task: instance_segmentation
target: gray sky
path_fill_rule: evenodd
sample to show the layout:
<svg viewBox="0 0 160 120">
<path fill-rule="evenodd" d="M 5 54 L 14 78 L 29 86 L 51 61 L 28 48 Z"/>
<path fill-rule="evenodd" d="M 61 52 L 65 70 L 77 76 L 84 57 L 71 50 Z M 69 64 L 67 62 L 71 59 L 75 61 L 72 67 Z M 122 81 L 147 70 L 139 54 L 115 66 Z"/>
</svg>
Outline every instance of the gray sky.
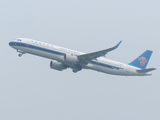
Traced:
<svg viewBox="0 0 160 120">
<path fill-rule="evenodd" d="M 136 0 L 132 1 L 124 0 L 121 1 L 117 0 L 108 1 L 104 0 L 83 0 L 79 1 L 73 0 L 62 1 L 52 0 L 29 0 L 25 1 L 15 0 L 0 0 L 0 31 L 1 49 L 0 53 L 1 57 L 0 68 L 0 119 L 3 120 L 59 120 L 103 120 L 160 120 L 160 84 L 159 63 L 160 59 L 159 55 L 160 35 L 160 0 Z M 147 67 L 156 67 L 157 71 L 153 71 L 153 75 L 149 77 L 127 77 L 115 76 L 89 70 L 83 70 L 75 74 L 70 69 L 60 72 L 50 69 L 49 64 L 50 60 L 43 58 L 27 54 L 20 58 L 18 57 L 18 53 L 8 45 L 8 42 L 19 37 L 29 38 L 76 50 L 83 52 L 91 52 L 111 47 L 116 44 L 121 40 L 123 41 L 119 48 L 107 55 L 107 58 L 125 63 L 129 63 L 137 57 L 147 49 L 153 50 L 154 51 L 150 61 Z"/>
</svg>

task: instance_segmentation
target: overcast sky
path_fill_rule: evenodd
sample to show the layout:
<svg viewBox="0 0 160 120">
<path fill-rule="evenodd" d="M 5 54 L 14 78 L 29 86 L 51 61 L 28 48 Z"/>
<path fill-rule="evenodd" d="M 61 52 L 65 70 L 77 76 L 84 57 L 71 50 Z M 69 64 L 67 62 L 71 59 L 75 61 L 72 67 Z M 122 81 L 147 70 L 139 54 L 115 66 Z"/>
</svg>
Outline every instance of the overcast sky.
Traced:
<svg viewBox="0 0 160 120">
<path fill-rule="evenodd" d="M 159 72 L 160 60 L 159 49 L 160 43 L 160 0 L 114 0 L 110 1 L 102 0 L 67 0 L 63 1 L 59 0 L 0 0 L 0 31 L 1 49 L 0 53 L 1 57 L 0 68 L 0 120 L 108 120 L 160 120 L 160 76 Z M 157 67 L 157 71 L 152 71 L 153 75 L 148 77 L 129 77 L 115 76 L 90 70 L 83 70 L 75 74 L 70 68 L 62 72 L 50 69 L 49 64 L 51 60 L 27 54 L 23 55 L 20 59 L 18 53 L 8 45 L 8 42 L 18 37 L 30 38 L 41 41 L 87 53 L 108 48 L 114 46 L 121 40 L 123 41 L 119 48 L 109 53 L 106 58 L 126 63 L 129 63 L 146 50 L 153 50 L 153 54 L 147 67 Z"/>
</svg>

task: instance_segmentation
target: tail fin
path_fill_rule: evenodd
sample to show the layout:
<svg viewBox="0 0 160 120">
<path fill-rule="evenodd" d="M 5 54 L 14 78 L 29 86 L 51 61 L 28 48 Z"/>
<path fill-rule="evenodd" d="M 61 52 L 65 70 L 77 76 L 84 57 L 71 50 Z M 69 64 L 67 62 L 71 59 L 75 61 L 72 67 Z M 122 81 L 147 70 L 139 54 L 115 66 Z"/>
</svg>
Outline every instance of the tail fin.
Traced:
<svg viewBox="0 0 160 120">
<path fill-rule="evenodd" d="M 143 69 L 145 69 L 148 63 L 153 51 L 147 50 L 146 51 L 132 62 L 129 64 L 129 65 L 137 67 Z"/>
</svg>

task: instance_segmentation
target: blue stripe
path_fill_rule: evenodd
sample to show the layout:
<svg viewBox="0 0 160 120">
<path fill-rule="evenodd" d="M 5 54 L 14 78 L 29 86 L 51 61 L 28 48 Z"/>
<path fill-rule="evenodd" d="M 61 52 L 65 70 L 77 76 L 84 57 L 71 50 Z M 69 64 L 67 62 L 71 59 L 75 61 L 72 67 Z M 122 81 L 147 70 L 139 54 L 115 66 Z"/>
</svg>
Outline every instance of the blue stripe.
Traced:
<svg viewBox="0 0 160 120">
<path fill-rule="evenodd" d="M 113 69 L 118 69 L 116 70 L 122 69 L 124 68 L 121 68 L 109 65 L 99 62 L 93 61 L 91 61 L 91 63 L 96 65 L 108 68 Z"/>
<path fill-rule="evenodd" d="M 42 51 L 47 52 L 58 55 L 63 56 L 66 54 L 64 53 L 52 50 L 45 48 L 44 48 L 37 46 L 31 45 L 26 43 L 16 42 L 10 42 L 9 45 L 12 46 L 18 46 L 22 47 L 31 48 L 33 49 Z M 115 69 L 119 70 L 120 69 L 124 69 L 122 68 L 121 68 L 109 65 L 99 62 L 95 61 L 90 61 L 90 63 L 96 65 L 101 66 L 106 68 Z"/>
<path fill-rule="evenodd" d="M 26 43 L 14 42 L 15 43 L 10 43 L 11 46 L 18 46 L 22 47 L 31 48 L 33 49 L 42 51 L 47 52 L 58 55 L 63 56 L 66 54 L 64 53 L 52 50 L 45 48 L 44 48 L 37 46 L 31 45 Z"/>
</svg>

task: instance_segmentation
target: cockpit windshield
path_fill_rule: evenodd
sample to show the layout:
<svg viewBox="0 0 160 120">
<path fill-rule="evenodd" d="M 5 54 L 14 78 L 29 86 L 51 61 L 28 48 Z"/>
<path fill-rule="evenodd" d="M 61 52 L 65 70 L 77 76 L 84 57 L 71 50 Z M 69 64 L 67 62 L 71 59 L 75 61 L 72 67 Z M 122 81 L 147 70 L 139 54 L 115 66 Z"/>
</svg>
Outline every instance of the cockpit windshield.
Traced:
<svg viewBox="0 0 160 120">
<path fill-rule="evenodd" d="M 17 39 L 17 41 L 23 41 L 21 39 Z"/>
</svg>

